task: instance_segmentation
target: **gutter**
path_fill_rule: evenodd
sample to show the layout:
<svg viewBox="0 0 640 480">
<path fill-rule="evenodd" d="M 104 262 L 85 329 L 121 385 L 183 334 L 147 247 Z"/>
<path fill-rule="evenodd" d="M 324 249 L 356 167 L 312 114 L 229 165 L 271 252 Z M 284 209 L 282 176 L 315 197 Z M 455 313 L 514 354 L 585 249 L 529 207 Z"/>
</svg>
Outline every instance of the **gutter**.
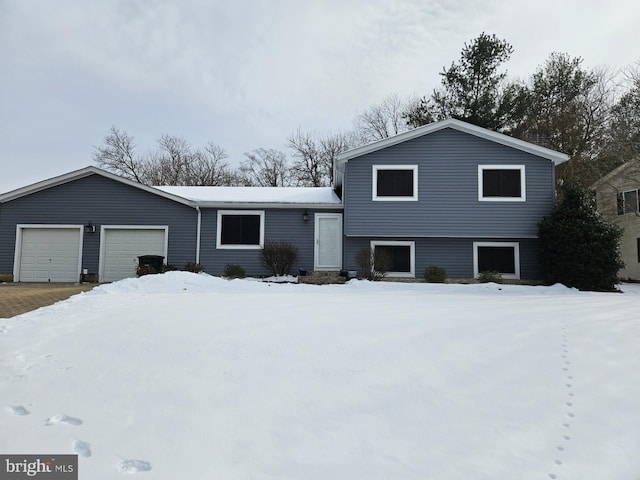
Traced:
<svg viewBox="0 0 640 480">
<path fill-rule="evenodd" d="M 198 205 L 194 205 L 197 212 L 197 227 L 196 248 L 195 263 L 199 264 L 200 262 L 201 234 L 201 218 L 202 216 L 200 208 Z"/>
</svg>

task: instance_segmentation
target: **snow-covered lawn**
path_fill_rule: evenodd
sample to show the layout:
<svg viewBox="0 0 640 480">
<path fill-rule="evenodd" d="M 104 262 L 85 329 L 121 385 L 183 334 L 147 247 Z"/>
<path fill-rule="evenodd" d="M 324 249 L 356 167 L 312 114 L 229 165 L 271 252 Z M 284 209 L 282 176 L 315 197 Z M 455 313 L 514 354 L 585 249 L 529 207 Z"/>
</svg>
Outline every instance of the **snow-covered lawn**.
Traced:
<svg viewBox="0 0 640 480">
<path fill-rule="evenodd" d="M 437 479 L 455 480 L 510 479 L 638 480 L 640 474 L 640 286 L 624 285 L 625 294 L 585 293 L 559 286 L 442 285 L 354 282 L 341 286 L 269 284 L 246 280 L 228 281 L 204 275 L 174 272 L 107 284 L 52 306 L 0 322 L 0 453 L 79 453 L 80 479 L 114 479 L 132 474 L 147 479 Z"/>
</svg>

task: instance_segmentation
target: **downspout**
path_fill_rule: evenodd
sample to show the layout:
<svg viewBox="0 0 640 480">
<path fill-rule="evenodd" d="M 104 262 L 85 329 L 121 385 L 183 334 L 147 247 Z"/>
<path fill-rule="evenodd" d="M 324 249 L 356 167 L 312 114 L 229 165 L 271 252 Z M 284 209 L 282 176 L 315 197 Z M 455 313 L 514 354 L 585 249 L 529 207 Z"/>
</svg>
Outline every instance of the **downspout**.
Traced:
<svg viewBox="0 0 640 480">
<path fill-rule="evenodd" d="M 195 208 L 197 212 L 197 231 L 196 246 L 196 250 L 195 263 L 199 264 L 200 262 L 200 248 L 201 226 L 201 212 L 200 207 L 196 204 Z"/>
</svg>

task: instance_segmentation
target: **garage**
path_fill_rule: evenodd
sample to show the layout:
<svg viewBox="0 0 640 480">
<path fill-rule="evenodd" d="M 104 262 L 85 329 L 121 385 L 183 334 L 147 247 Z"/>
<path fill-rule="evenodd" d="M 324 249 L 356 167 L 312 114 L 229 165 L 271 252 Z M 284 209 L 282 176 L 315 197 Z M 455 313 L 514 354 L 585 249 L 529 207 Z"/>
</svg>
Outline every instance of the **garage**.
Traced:
<svg viewBox="0 0 640 480">
<path fill-rule="evenodd" d="M 80 278 L 82 243 L 82 226 L 39 225 L 35 226 L 19 225 L 17 231 L 16 246 L 16 264 L 14 268 L 14 280 L 22 282 L 78 282 Z"/>
<path fill-rule="evenodd" d="M 111 282 L 136 276 L 136 270 L 139 256 L 146 255 L 159 255 L 166 258 L 167 234 L 168 227 L 164 226 L 144 227 L 115 227 L 103 226 L 101 241 L 100 282 Z"/>
</svg>

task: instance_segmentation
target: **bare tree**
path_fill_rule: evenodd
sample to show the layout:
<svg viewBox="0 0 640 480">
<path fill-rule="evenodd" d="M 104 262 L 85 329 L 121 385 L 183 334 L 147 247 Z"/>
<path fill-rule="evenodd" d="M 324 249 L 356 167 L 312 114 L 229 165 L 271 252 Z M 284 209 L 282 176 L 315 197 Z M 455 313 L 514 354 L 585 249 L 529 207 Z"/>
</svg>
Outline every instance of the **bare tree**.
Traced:
<svg viewBox="0 0 640 480">
<path fill-rule="evenodd" d="M 392 93 L 384 98 L 379 104 L 371 106 L 365 111 L 357 116 L 354 122 L 356 131 L 362 143 L 367 143 L 386 138 L 406 131 L 411 128 L 406 122 L 405 113 L 411 106 L 415 104 L 415 100 L 411 99 L 404 101 L 396 93 Z"/>
<path fill-rule="evenodd" d="M 286 156 L 283 152 L 273 149 L 267 149 L 259 148 L 251 152 L 244 155 L 248 158 L 241 162 L 238 170 L 240 175 L 247 181 L 244 182 L 254 186 L 274 187 L 292 186 L 291 170 Z"/>
<path fill-rule="evenodd" d="M 112 126 L 108 134 L 105 136 L 103 145 L 99 147 L 94 147 L 93 159 L 100 167 L 137 182 L 144 183 L 143 178 L 143 174 L 144 162 L 134 154 L 135 146 L 134 139 L 127 132 Z"/>
<path fill-rule="evenodd" d="M 293 151 L 294 162 L 292 166 L 292 173 L 296 182 L 300 185 L 313 186 L 330 186 L 333 180 L 333 166 L 338 154 L 356 145 L 353 134 L 344 133 L 328 134 L 323 137 L 318 137 L 314 134 L 299 129 L 288 137 L 288 146 Z"/>
<path fill-rule="evenodd" d="M 184 138 L 164 133 L 158 140 L 158 150 L 150 152 L 143 156 L 135 155 L 133 137 L 125 131 L 112 127 L 109 134 L 105 137 L 103 146 L 96 147 L 93 156 L 95 162 L 101 167 L 137 182 L 149 185 L 230 185 L 238 182 L 237 176 L 223 160 L 227 157 L 224 149 L 212 143 L 207 144 L 204 148 L 194 149 Z"/>
</svg>

